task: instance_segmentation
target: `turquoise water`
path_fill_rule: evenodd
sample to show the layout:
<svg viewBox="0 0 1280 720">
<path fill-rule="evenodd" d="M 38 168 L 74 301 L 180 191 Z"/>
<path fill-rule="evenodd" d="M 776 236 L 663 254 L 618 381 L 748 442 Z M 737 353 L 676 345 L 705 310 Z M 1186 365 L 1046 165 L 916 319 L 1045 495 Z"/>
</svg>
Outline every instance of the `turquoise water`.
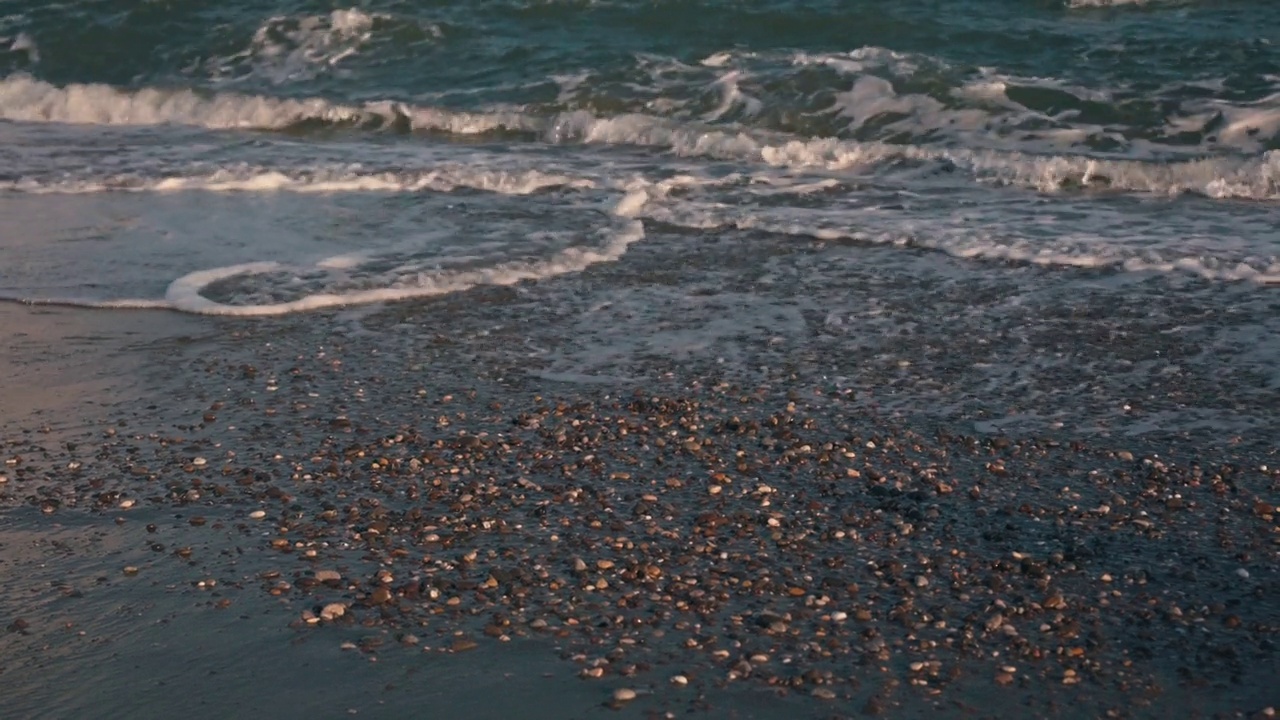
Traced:
<svg viewBox="0 0 1280 720">
<path fill-rule="evenodd" d="M 1264 289 L 1279 282 L 1280 106 L 1280 8 L 1274 3 L 1107 0 L 838 2 L 247 2 L 4 1 L 0 3 L 0 292 L 5 298 L 230 314 L 272 314 L 460 292 L 479 284 L 510 284 L 580 273 L 599 263 L 627 263 L 629 250 L 659 230 L 768 233 L 780 243 L 817 241 L 938 253 L 997 280 L 1013 266 L 1179 276 Z"/>
</svg>

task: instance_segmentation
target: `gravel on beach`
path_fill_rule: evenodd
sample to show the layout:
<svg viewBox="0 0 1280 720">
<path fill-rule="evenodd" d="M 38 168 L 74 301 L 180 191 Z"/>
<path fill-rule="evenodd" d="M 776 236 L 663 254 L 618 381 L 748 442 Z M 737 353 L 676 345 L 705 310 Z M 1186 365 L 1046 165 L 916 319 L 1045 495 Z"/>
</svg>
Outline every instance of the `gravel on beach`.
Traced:
<svg viewBox="0 0 1280 720">
<path fill-rule="evenodd" d="M 93 439 L 57 440 L 59 432 L 17 432 L 4 439 L 0 502 L 60 520 L 74 513 L 105 536 L 145 515 L 148 558 L 114 570 L 121 584 L 161 574 L 183 592 L 208 596 L 207 608 L 233 612 L 248 594 L 272 598 L 273 617 L 300 637 L 374 660 L 395 652 L 461 655 L 486 645 L 544 641 L 583 682 L 598 683 L 602 706 L 647 713 L 721 712 L 757 716 L 748 699 L 762 692 L 795 700 L 812 717 L 931 713 L 1140 717 L 1166 714 L 1267 716 L 1277 699 L 1280 531 L 1280 457 L 1166 445 L 955 433 L 944 426 L 913 427 L 866 409 L 853 390 L 802 378 L 748 385 L 712 376 L 640 387 L 415 382 L 412 374 L 382 375 L 392 361 L 353 362 L 334 344 L 307 355 L 263 354 L 259 364 L 203 358 L 199 384 L 175 408 L 187 418 L 158 433 L 125 418 L 92 429 Z M 25 616 L 7 619 L 10 642 L 58 619 Z"/>
</svg>

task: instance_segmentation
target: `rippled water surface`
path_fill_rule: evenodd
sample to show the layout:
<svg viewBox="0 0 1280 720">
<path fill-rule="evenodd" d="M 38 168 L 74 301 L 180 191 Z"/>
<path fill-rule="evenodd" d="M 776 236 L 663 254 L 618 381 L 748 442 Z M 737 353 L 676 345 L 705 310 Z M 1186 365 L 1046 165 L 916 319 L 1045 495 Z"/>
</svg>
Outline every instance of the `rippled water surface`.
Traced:
<svg viewBox="0 0 1280 720">
<path fill-rule="evenodd" d="M 542 1 L 321 3 L 31 2 L 0 2 L 0 296 L 16 300 L 247 316 L 281 315 L 399 300 L 430 302 L 484 285 L 525 286 L 609 268 L 621 278 L 591 307 L 630 307 L 626 316 L 576 328 L 577 336 L 618 343 L 659 330 L 667 312 L 644 289 L 651 274 L 672 265 L 686 268 L 673 293 L 737 292 L 742 301 L 717 307 L 698 327 L 714 336 L 714 323 L 788 331 L 770 308 L 778 301 L 816 317 L 799 336 L 866 338 L 848 319 L 874 317 L 877 337 L 923 329 L 945 340 L 958 326 L 938 322 L 943 302 L 977 328 L 1015 327 L 1020 337 L 1048 338 L 1058 316 L 1096 315 L 1092 323 L 1154 350 L 1164 340 L 1204 333 L 1194 357 L 1233 367 L 1230 380 L 1265 394 L 1279 389 L 1269 348 L 1280 269 L 1280 6 L 1263 1 L 727 2 Z M 569 311 L 574 302 L 553 293 L 542 299 L 547 318 Z M 903 348 L 904 358 L 936 371 L 924 348 Z M 1014 362 L 1031 363 L 1049 345 L 1030 341 Z M 917 316 L 880 313 L 891 305 L 917 309 Z"/>
</svg>

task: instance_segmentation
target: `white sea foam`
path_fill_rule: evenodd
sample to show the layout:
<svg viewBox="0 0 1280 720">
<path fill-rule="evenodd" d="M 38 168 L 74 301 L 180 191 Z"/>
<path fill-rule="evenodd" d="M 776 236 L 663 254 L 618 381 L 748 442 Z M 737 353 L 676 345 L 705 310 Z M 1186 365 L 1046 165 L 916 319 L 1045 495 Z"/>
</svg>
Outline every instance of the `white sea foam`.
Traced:
<svg viewBox="0 0 1280 720">
<path fill-rule="evenodd" d="M 237 277 L 275 273 L 305 272 L 307 268 L 292 268 L 276 263 L 252 263 L 198 271 L 179 278 L 170 284 L 163 302 L 144 300 L 124 300 L 99 303 L 105 307 L 161 307 L 199 314 L 237 316 L 269 316 L 290 314 L 326 308 L 423 298 L 461 292 L 481 285 L 512 285 L 523 281 L 543 280 L 561 275 L 580 272 L 595 264 L 615 261 L 622 257 L 631 244 L 644 238 L 644 231 L 641 222 L 633 221 L 605 232 L 605 242 L 599 247 L 570 247 L 544 260 L 502 263 L 491 267 L 455 271 L 445 270 L 418 273 L 410 282 L 401 282 L 388 286 L 334 293 L 320 292 L 285 302 L 238 305 L 222 304 L 201 294 L 212 284 Z"/>
<path fill-rule="evenodd" d="M 335 104 L 319 99 L 292 100 L 230 93 L 201 94 L 191 90 L 150 88 L 130 91 L 99 84 L 75 84 L 59 87 L 21 74 L 0 80 L 0 119 L 12 121 L 110 125 L 186 125 L 218 129 L 282 129 L 306 120 L 316 120 L 339 123 L 369 120 L 370 111 L 357 107 Z"/>
<path fill-rule="evenodd" d="M 1280 259 L 1236 253 L 1237 257 L 1201 253 L 1192 248 L 1182 251 L 1127 246 L 1093 232 L 1054 232 L 1052 239 L 1023 237 L 978 225 L 972 226 L 957 218 L 903 221 L 896 214 L 888 219 L 876 207 L 806 210 L 793 207 L 767 208 L 735 200 L 699 202 L 672 195 L 673 189 L 706 183 L 674 178 L 656 183 L 637 181 L 628 184 L 627 216 L 648 219 L 690 229 L 715 231 L 729 228 L 836 242 L 849 242 L 937 251 L 958 258 L 1045 266 L 1140 272 L 1191 274 L 1208 280 L 1225 282 L 1246 281 L 1263 285 L 1280 284 Z M 801 192 L 813 191 L 810 183 L 800 183 L 795 186 Z M 752 186 L 751 196 L 762 195 Z"/>
<path fill-rule="evenodd" d="M 530 133 L 548 142 L 643 146 L 668 150 L 679 156 L 738 160 L 790 168 L 863 174 L 883 165 L 905 161 L 949 163 L 977 178 L 1050 192 L 1083 187 L 1166 195 L 1193 192 L 1216 198 L 1280 199 L 1280 155 L 1275 150 L 1253 158 L 1227 157 L 1168 162 L 1090 157 L 1074 154 L 1034 154 L 1020 151 L 800 137 L 675 120 L 636 113 L 602 117 L 581 110 L 542 117 L 515 109 L 486 112 L 464 112 L 381 102 L 358 106 L 335 104 L 319 99 L 289 100 L 229 93 L 202 95 L 189 90 L 143 89 L 129 92 L 102 85 L 54 86 L 23 75 L 0 80 L 0 118 L 18 121 L 139 125 L 178 124 L 216 128 L 282 129 L 307 121 L 384 124 L 403 121 L 420 131 L 475 135 L 505 130 Z M 1229 118 L 1225 135 L 1244 137 L 1280 130 L 1280 100 L 1269 100 Z M 867 80 L 862 93 L 886 108 L 900 107 L 883 81 Z M 914 99 L 902 106 L 928 110 Z"/>
<path fill-rule="evenodd" d="M 22 52 L 26 54 L 28 63 L 34 64 L 40 62 L 40 54 L 39 49 L 33 37 L 24 32 L 20 32 L 12 38 L 4 37 L 0 37 L 0 48 L 7 44 L 9 52 Z"/>
<path fill-rule="evenodd" d="M 452 164 L 416 172 L 363 172 L 346 168 L 319 168 L 303 172 L 253 168 L 225 169 L 206 174 L 157 178 L 140 178 L 125 175 L 95 180 L 65 180 L 46 183 L 21 179 L 0 189 L 36 194 L 86 194 L 102 192 L 286 192 L 299 193 L 452 191 L 458 188 L 468 188 L 510 195 L 527 195 L 552 187 L 592 188 L 595 183 L 588 179 L 542 172 L 537 170 L 515 171 L 488 169 L 459 164 Z"/>
<path fill-rule="evenodd" d="M 340 68 L 343 63 L 377 40 L 374 33 L 379 23 L 395 22 L 396 17 L 383 13 L 372 13 L 356 8 L 334 10 L 326 14 L 301 16 L 280 15 L 269 18 L 256 30 L 247 48 L 231 56 L 212 59 L 204 64 L 215 80 L 251 76 L 265 79 L 276 84 L 311 78 Z M 439 37 L 441 33 L 437 25 L 420 25 L 419 29 L 429 36 Z"/>
<path fill-rule="evenodd" d="M 730 71 L 721 76 L 714 84 L 720 91 L 722 100 L 717 108 L 705 114 L 703 119 L 708 122 L 716 121 L 726 117 L 733 109 L 741 107 L 745 116 L 749 117 L 759 114 L 764 104 L 758 99 L 744 92 L 739 85 L 744 75 L 739 71 Z"/>
</svg>

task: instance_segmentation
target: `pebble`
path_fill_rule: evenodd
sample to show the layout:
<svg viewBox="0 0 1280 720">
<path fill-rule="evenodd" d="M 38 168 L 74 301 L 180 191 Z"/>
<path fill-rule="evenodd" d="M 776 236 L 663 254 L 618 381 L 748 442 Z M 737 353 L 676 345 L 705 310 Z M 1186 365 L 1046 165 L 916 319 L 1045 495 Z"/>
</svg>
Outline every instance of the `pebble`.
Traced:
<svg viewBox="0 0 1280 720">
<path fill-rule="evenodd" d="M 836 693 L 829 688 L 819 687 L 812 690 L 812 695 L 817 698 L 830 701 L 836 699 Z"/>
<path fill-rule="evenodd" d="M 634 700 L 637 696 L 636 691 L 630 688 L 619 688 L 613 691 L 613 699 L 617 702 L 628 702 Z"/>
<path fill-rule="evenodd" d="M 1235 571 L 1236 575 L 1243 579 L 1247 579 L 1251 576 L 1248 570 L 1244 568 L 1239 568 Z"/>
<path fill-rule="evenodd" d="M 249 514 L 249 518 L 257 520 L 262 519 L 266 517 L 266 512 L 263 510 L 255 510 Z"/>
<path fill-rule="evenodd" d="M 331 603 L 324 606 L 319 617 L 327 621 L 332 621 L 345 615 L 347 609 L 345 604 L 341 603 Z"/>
<path fill-rule="evenodd" d="M 679 686 L 684 686 L 688 684 L 688 678 L 684 675 L 677 674 L 671 677 L 671 684 Z"/>
<path fill-rule="evenodd" d="M 315 579 L 319 582 L 323 583 L 328 582 L 336 582 L 341 581 L 342 577 L 338 571 L 325 569 L 327 570 L 317 570 L 314 575 Z"/>
</svg>

